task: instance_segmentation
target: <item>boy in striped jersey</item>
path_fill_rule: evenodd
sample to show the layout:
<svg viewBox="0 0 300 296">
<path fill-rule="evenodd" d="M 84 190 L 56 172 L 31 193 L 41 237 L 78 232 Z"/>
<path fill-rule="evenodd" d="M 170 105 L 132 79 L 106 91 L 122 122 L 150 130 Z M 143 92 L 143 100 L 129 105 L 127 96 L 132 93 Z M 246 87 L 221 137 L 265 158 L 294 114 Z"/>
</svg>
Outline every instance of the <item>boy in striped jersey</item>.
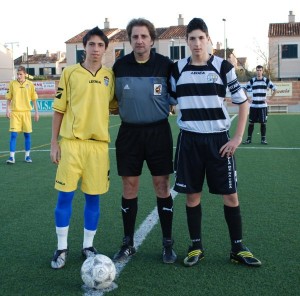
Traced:
<svg viewBox="0 0 300 296">
<path fill-rule="evenodd" d="M 186 194 L 186 210 L 189 233 L 192 244 L 189 248 L 187 256 L 184 260 L 184 265 L 188 267 L 194 265 L 204 257 L 201 233 L 201 222 L 202 218 L 201 203 L 202 190 L 205 177 L 206 176 L 210 193 L 223 196 L 224 210 L 225 219 L 228 226 L 231 242 L 230 260 L 252 266 L 260 266 L 261 262 L 257 259 L 253 255 L 242 243 L 242 222 L 237 191 L 236 169 L 234 153 L 241 142 L 246 124 L 248 107 L 246 103 L 247 99 L 237 80 L 234 68 L 229 62 L 208 53 L 210 39 L 207 26 L 201 18 L 193 18 L 187 26 L 186 39 L 192 54 L 191 57 L 180 60 L 174 65 L 171 76 L 172 96 L 178 103 L 178 117 L 177 122 L 180 128 L 177 144 L 175 159 L 175 167 L 176 177 L 174 189 L 178 192 Z M 227 86 L 231 94 L 232 102 L 239 106 L 238 121 L 234 137 L 229 138 L 230 118 L 224 104 L 224 100 Z"/>
<path fill-rule="evenodd" d="M 269 100 L 273 99 L 276 93 L 276 86 L 272 82 L 272 81 L 267 78 L 263 76 L 263 68 L 260 64 L 256 68 L 257 76 L 251 79 L 248 83 L 246 87 L 247 91 L 252 91 L 252 99 L 248 98 L 251 104 L 250 107 L 249 118 L 248 135 L 247 139 L 242 144 L 250 144 L 252 141 L 252 136 L 254 129 L 254 123 L 260 123 L 261 139 L 261 144 L 267 145 L 266 134 L 266 127 L 268 111 L 267 110 L 267 90 L 270 89 L 272 94 Z"/>
</svg>

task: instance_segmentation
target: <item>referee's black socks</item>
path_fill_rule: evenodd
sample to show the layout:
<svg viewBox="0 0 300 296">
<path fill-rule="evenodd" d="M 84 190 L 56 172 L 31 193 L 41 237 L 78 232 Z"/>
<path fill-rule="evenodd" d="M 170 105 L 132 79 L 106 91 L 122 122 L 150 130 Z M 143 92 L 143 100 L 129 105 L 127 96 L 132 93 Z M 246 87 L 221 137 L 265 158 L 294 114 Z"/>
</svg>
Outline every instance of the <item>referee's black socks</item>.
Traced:
<svg viewBox="0 0 300 296">
<path fill-rule="evenodd" d="M 123 222 L 124 232 L 125 237 L 130 237 L 130 245 L 134 245 L 133 239 L 134 235 L 135 225 L 138 208 L 138 199 L 137 197 L 133 199 L 126 199 L 122 196 L 122 206 L 121 204 Z"/>
<path fill-rule="evenodd" d="M 172 232 L 173 212 L 173 200 L 171 194 L 168 198 L 163 198 L 157 197 L 157 206 L 162 232 L 163 238 L 170 239 L 172 238 Z"/>
</svg>

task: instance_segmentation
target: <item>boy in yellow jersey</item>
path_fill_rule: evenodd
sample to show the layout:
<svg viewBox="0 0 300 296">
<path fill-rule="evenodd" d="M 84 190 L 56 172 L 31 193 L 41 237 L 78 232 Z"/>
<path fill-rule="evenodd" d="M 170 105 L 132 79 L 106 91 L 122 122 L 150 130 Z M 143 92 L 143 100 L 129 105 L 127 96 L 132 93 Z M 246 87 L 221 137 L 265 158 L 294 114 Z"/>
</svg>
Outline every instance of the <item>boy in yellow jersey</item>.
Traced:
<svg viewBox="0 0 300 296">
<path fill-rule="evenodd" d="M 108 130 L 109 118 L 109 110 L 117 106 L 114 98 L 114 76 L 111 70 L 102 65 L 102 57 L 109 43 L 107 36 L 96 26 L 82 38 L 86 56 L 83 63 L 67 67 L 63 71 L 53 105 L 54 115 L 53 113 L 51 148 L 50 156 L 53 163 L 58 164 L 55 182 L 55 187 L 58 191 L 58 198 L 55 210 L 55 221 L 58 244 L 51 262 L 51 267 L 55 269 L 62 268 L 65 264 L 68 251 L 67 239 L 72 209 L 72 202 L 77 185 L 81 178 L 81 189 L 85 197 L 83 243 L 82 254 L 85 258 L 98 254 L 93 245 L 93 241 L 97 228 L 100 215 L 100 195 L 108 191 L 109 185 L 109 160 L 108 147 L 110 139 Z M 61 141 L 57 141 L 60 135 Z"/>
<path fill-rule="evenodd" d="M 9 83 L 9 87 L 5 97 L 6 97 L 7 101 L 7 106 L 6 117 L 10 119 L 10 126 L 9 131 L 11 132 L 10 141 L 10 156 L 6 162 L 8 164 L 14 164 L 15 160 L 16 142 L 18 133 L 23 131 L 25 140 L 25 162 L 29 163 L 33 162 L 30 157 L 31 139 L 30 135 L 32 131 L 31 111 L 32 107 L 30 102 L 32 101 L 35 111 L 34 120 L 37 121 L 39 120 L 39 115 L 36 101 L 38 97 L 37 93 L 36 93 L 34 84 L 30 81 L 26 79 L 26 71 L 24 67 L 20 65 L 17 72 L 17 80 L 14 80 Z"/>
</svg>

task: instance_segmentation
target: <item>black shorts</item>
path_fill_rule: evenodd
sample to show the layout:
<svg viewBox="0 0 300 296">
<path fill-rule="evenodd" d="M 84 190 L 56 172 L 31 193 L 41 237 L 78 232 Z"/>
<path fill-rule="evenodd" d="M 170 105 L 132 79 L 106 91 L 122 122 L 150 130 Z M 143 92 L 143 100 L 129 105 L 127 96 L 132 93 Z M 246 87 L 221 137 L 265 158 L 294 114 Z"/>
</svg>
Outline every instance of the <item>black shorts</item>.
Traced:
<svg viewBox="0 0 300 296">
<path fill-rule="evenodd" d="M 202 192 L 203 185 L 205 177 L 206 176 L 209 192 L 213 194 L 231 194 L 236 192 L 237 188 L 237 184 L 235 160 L 234 157 L 221 157 L 219 151 L 222 146 L 229 141 L 229 136 L 227 132 L 206 134 L 195 133 L 184 131 L 180 131 L 178 138 L 175 159 L 175 183 L 174 190 L 180 193 L 197 193 Z"/>
<path fill-rule="evenodd" d="M 266 123 L 267 121 L 268 111 L 267 107 L 258 108 L 252 107 L 250 107 L 249 118 L 249 122 L 252 123 Z"/>
<path fill-rule="evenodd" d="M 141 175 L 144 161 L 146 162 L 152 176 L 161 176 L 173 173 L 173 143 L 171 129 L 167 119 L 162 121 L 145 125 L 139 125 L 124 123 L 121 124 L 115 144 L 116 148 L 116 153 L 118 174 L 121 176 L 137 176 Z"/>
</svg>

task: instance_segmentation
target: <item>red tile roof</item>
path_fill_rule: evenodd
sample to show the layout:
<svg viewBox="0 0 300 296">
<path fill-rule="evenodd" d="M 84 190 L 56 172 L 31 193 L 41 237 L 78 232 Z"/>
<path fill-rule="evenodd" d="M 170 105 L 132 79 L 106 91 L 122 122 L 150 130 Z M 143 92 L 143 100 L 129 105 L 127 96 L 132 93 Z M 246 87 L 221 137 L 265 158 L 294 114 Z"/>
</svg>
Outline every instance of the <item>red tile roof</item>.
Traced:
<svg viewBox="0 0 300 296">
<path fill-rule="evenodd" d="M 290 36 L 300 36 L 300 22 L 295 22 L 291 23 L 275 23 L 269 24 L 269 28 L 268 37 Z"/>
<path fill-rule="evenodd" d="M 157 39 L 164 39 L 181 38 L 185 38 L 186 29 L 186 25 L 181 25 L 179 26 L 174 26 L 168 27 L 156 28 L 156 31 Z M 117 42 L 128 41 L 128 38 L 127 33 L 125 29 L 119 29 L 113 28 L 115 29 L 102 29 L 104 33 L 108 36 L 109 40 L 113 42 Z M 82 40 L 85 35 L 89 30 L 87 29 L 66 41 L 65 43 L 67 44 L 78 43 L 82 43 Z"/>
<path fill-rule="evenodd" d="M 33 64 L 39 64 L 56 63 L 58 60 L 58 55 L 55 53 L 53 53 L 49 55 L 51 56 L 47 56 L 47 54 L 38 54 L 28 55 L 28 60 L 25 60 L 25 63 L 22 59 L 24 58 L 21 56 L 19 57 L 14 60 L 15 65 L 21 65 L 22 63 Z M 66 59 L 63 59 L 65 60 L 60 62 L 66 62 Z"/>
<path fill-rule="evenodd" d="M 89 30 L 90 29 L 87 29 L 77 35 L 71 38 L 64 43 L 68 44 L 77 43 L 82 43 L 82 40 L 83 38 Z M 110 38 L 112 34 L 116 33 L 120 31 L 120 29 L 114 28 L 110 29 L 102 29 L 102 30 L 108 38 Z"/>
<path fill-rule="evenodd" d="M 117 33 L 112 36 L 109 40 L 113 42 L 119 42 L 128 41 L 127 31 L 124 29 L 121 30 Z"/>
<path fill-rule="evenodd" d="M 224 49 L 213 49 L 213 53 L 214 55 L 219 57 L 224 58 Z M 229 59 L 234 50 L 233 48 L 227 48 L 226 51 L 226 58 Z"/>
<path fill-rule="evenodd" d="M 162 32 L 156 37 L 159 39 L 164 39 L 181 38 L 185 38 L 186 32 L 186 27 L 188 27 L 184 25 L 181 25 L 177 26 L 173 26 L 166 28 L 161 28 Z M 160 29 L 157 29 L 157 31 L 160 30 Z"/>
</svg>

